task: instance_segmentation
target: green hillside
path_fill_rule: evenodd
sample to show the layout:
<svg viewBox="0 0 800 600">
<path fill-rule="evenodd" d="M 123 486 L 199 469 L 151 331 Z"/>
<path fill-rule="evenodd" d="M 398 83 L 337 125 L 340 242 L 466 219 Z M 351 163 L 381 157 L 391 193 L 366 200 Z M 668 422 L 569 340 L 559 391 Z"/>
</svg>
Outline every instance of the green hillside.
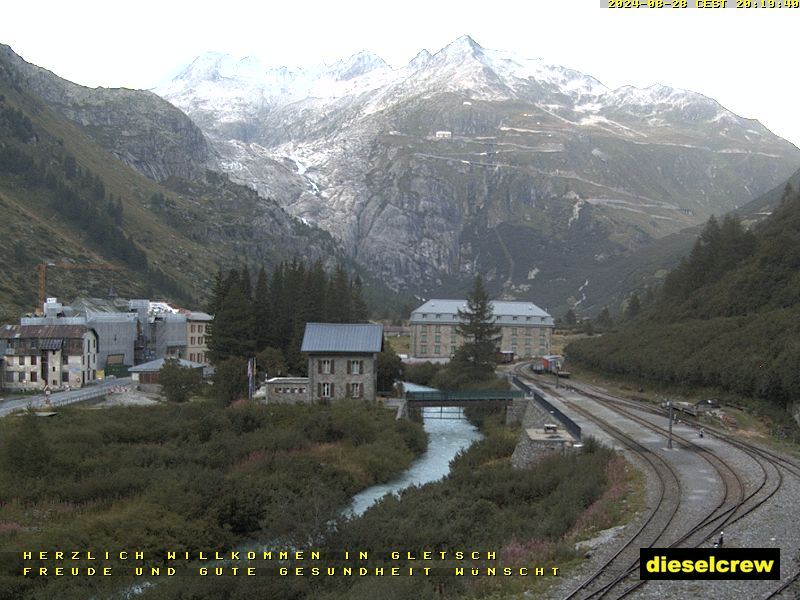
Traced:
<svg viewBox="0 0 800 600">
<path fill-rule="evenodd" d="M 600 337 L 572 343 L 567 350 L 570 360 L 588 367 L 644 381 L 655 381 L 678 386 L 707 386 L 722 389 L 742 397 L 756 398 L 789 409 L 800 391 L 800 298 L 800 195 L 789 186 L 771 215 L 747 230 L 736 216 L 729 216 L 719 222 L 713 218 L 709 221 L 690 253 L 667 277 L 657 300 L 634 321 L 617 331 Z"/>
<path fill-rule="evenodd" d="M 105 295 L 111 285 L 123 296 L 162 295 L 190 305 L 200 304 L 210 289 L 214 274 L 221 268 L 244 264 L 270 265 L 297 256 L 334 261 L 341 255 L 330 235 L 290 217 L 273 201 L 261 198 L 253 191 L 230 182 L 226 177 L 208 172 L 189 182 L 172 176 L 160 184 L 131 169 L 102 147 L 89 131 L 64 116 L 31 90 L 12 62 L 0 54 L 0 263 L 0 319 L 8 320 L 33 309 L 37 301 L 36 264 L 47 261 L 86 264 L 113 263 L 123 271 L 49 269 L 47 293 L 68 298 L 75 294 Z"/>
</svg>

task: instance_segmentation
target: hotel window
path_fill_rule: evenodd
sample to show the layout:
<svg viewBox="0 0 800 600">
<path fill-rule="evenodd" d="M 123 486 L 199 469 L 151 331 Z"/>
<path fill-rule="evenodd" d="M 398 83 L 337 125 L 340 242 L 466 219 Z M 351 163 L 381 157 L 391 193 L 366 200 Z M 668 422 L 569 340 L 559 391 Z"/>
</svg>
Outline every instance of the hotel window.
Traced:
<svg viewBox="0 0 800 600">
<path fill-rule="evenodd" d="M 441 325 L 437 324 L 435 327 L 435 331 L 436 333 L 440 333 L 441 331 Z"/>
<path fill-rule="evenodd" d="M 362 384 L 358 383 L 351 383 L 350 386 L 350 393 L 352 398 L 360 398 L 361 396 L 361 390 Z"/>
<path fill-rule="evenodd" d="M 434 353 L 436 354 L 440 354 L 441 351 L 440 346 L 439 344 L 436 344 L 434 348 Z"/>
<path fill-rule="evenodd" d="M 324 398 L 328 398 L 332 397 L 333 393 L 333 389 L 334 387 L 332 383 L 326 383 L 328 382 L 319 384 L 320 388 L 319 390 L 320 396 Z"/>
<path fill-rule="evenodd" d="M 420 354 L 422 355 L 426 355 L 427 353 L 427 344 L 421 344 L 420 349 Z"/>
<path fill-rule="evenodd" d="M 531 330 L 530 328 L 526 328 L 525 333 L 526 337 L 530 337 L 531 335 Z"/>
<path fill-rule="evenodd" d="M 195 345 L 195 337 L 193 336 L 192 335 L 190 343 L 191 345 Z"/>
<path fill-rule="evenodd" d="M 456 351 L 456 347 L 455 345 L 451 345 L 450 348 L 450 354 L 453 355 L 454 355 Z"/>
<path fill-rule="evenodd" d="M 438 343 L 441 341 L 441 335 L 435 335 L 435 342 Z"/>
<path fill-rule="evenodd" d="M 421 337 L 421 341 L 424 342 L 428 341 L 427 340 L 427 333 L 422 333 Z"/>
<path fill-rule="evenodd" d="M 34 355 L 30 357 L 31 362 L 31 366 L 36 366 L 37 364 L 37 359 L 38 357 Z"/>
<path fill-rule="evenodd" d="M 512 316 L 512 320 L 515 321 L 519 320 L 518 319 L 518 316 Z"/>
<path fill-rule="evenodd" d="M 193 333 L 195 332 L 195 324 L 191 324 L 190 327 L 190 332 Z"/>
<path fill-rule="evenodd" d="M 511 330 L 512 334 L 515 335 L 517 334 L 517 327 L 512 327 Z"/>
<path fill-rule="evenodd" d="M 318 362 L 318 374 L 333 374 L 334 370 L 333 361 L 329 359 L 323 359 Z"/>
</svg>

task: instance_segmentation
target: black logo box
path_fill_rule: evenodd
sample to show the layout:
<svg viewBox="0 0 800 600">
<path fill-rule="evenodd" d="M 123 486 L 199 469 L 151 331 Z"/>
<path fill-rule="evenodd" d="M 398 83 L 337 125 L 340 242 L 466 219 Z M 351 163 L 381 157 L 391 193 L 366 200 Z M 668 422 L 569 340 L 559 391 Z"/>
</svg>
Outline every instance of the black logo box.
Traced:
<svg viewBox="0 0 800 600">
<path fill-rule="evenodd" d="M 645 580 L 780 580 L 780 548 L 640 548 L 640 579 Z M 771 570 L 759 572 L 756 568 L 756 561 L 772 561 Z M 674 570 L 676 564 L 670 561 L 678 561 L 678 570 L 673 572 L 668 568 L 671 564 Z M 752 566 L 751 572 L 745 572 L 742 568 L 746 568 L 748 561 Z M 740 561 L 735 564 L 730 561 Z"/>
</svg>

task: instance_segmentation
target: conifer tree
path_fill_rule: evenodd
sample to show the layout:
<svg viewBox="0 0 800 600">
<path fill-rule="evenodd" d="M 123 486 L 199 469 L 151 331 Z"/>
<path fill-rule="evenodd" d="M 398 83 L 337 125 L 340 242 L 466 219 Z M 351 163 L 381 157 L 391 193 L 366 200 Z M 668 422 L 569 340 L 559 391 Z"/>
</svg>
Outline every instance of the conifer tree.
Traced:
<svg viewBox="0 0 800 600">
<path fill-rule="evenodd" d="M 638 295 L 634 292 L 629 300 L 626 308 L 625 315 L 627 319 L 633 319 L 640 313 L 641 309 L 641 304 Z"/>
<path fill-rule="evenodd" d="M 463 345 L 457 350 L 452 362 L 457 376 L 466 376 L 474 380 L 492 378 L 497 362 L 496 355 L 498 347 L 500 328 L 494 324 L 493 306 L 479 274 L 474 281 L 473 287 L 467 298 L 467 310 L 458 310 L 458 317 L 462 322 L 457 325 L 456 332 L 465 339 Z"/>
<path fill-rule="evenodd" d="M 368 319 L 368 309 L 365 301 L 363 297 L 363 284 L 359 275 L 356 275 L 351 286 L 351 312 L 352 310 L 351 318 L 353 322 L 366 322 Z"/>
<path fill-rule="evenodd" d="M 253 302 L 254 332 L 256 351 L 260 352 L 269 346 L 270 342 L 271 315 L 270 306 L 270 293 L 268 280 L 265 269 L 262 266 L 259 271 L 255 288 Z"/>
<path fill-rule="evenodd" d="M 327 310 L 329 321 L 335 323 L 346 323 L 351 321 L 351 298 L 350 283 L 345 270 L 342 264 L 337 264 L 328 286 Z"/>
<path fill-rule="evenodd" d="M 206 310 L 209 314 L 214 315 L 218 312 L 227 291 L 226 277 L 220 269 L 215 276 L 214 282 L 209 300 L 206 306 Z"/>
<path fill-rule="evenodd" d="M 610 313 L 608 307 L 604 307 L 603 309 L 596 319 L 595 324 L 599 327 L 603 329 L 607 329 L 613 327 L 613 320 Z"/>
<path fill-rule="evenodd" d="M 272 319 L 270 325 L 270 335 L 269 346 L 284 349 L 285 346 L 282 334 L 283 330 L 283 325 L 289 317 L 284 300 L 284 275 L 285 265 L 282 263 L 274 269 L 270 283 L 270 305 L 272 313 Z"/>
<path fill-rule="evenodd" d="M 239 357 L 244 358 L 252 356 L 255 350 L 254 327 L 254 321 L 251 302 L 245 296 L 237 277 L 235 282 L 229 289 L 214 319 L 210 324 L 210 330 L 208 338 L 209 357 L 215 365 L 230 357 Z"/>
<path fill-rule="evenodd" d="M 249 301 L 252 297 L 253 290 L 252 289 L 252 282 L 250 273 L 248 267 L 245 265 L 242 269 L 240 277 L 240 283 L 242 290 L 243 294 Z"/>
</svg>

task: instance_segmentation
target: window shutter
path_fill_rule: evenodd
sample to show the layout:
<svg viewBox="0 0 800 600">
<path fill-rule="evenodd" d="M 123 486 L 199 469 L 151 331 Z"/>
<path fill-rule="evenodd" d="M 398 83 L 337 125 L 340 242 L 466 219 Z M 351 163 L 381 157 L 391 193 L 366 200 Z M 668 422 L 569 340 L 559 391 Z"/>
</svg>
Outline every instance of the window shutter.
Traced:
<svg viewBox="0 0 800 600">
<path fill-rule="evenodd" d="M 330 386 L 330 397 L 333 398 L 335 397 L 334 387 L 334 383 L 331 383 Z"/>
<path fill-rule="evenodd" d="M 317 360 L 318 374 L 322 374 L 322 361 L 318 359 Z"/>
<path fill-rule="evenodd" d="M 346 372 L 347 374 L 351 374 L 351 362 L 350 360 L 346 360 Z"/>
<path fill-rule="evenodd" d="M 365 361 L 361 360 L 359 362 L 359 374 L 364 374 L 364 362 Z"/>
<path fill-rule="evenodd" d="M 330 369 L 330 373 L 333 374 L 335 373 L 335 360 L 333 359 L 331 359 L 330 363 L 331 367 Z"/>
<path fill-rule="evenodd" d="M 322 384 L 320 383 L 318 383 L 318 397 L 322 397 Z"/>
</svg>

